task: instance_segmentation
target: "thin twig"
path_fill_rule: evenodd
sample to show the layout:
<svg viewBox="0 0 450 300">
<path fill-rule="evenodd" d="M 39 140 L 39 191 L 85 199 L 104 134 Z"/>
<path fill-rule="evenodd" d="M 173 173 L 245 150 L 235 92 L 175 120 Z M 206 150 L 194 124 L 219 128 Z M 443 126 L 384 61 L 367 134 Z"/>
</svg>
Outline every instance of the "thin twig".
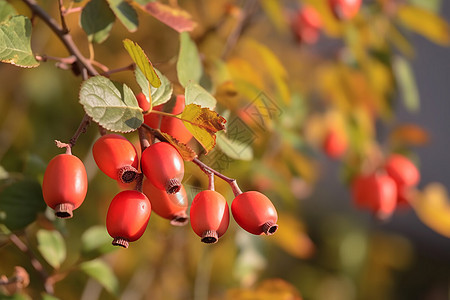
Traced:
<svg viewBox="0 0 450 300">
<path fill-rule="evenodd" d="M 58 3 L 60 15 L 62 30 L 65 33 L 63 34 L 67 34 L 69 31 L 69 30 L 66 23 L 64 15 L 63 0 L 59 0 Z"/>
<path fill-rule="evenodd" d="M 129 65 L 124 67 L 119 68 L 106 71 L 100 74 L 100 75 L 108 77 L 113 74 L 118 73 L 124 71 L 133 71 L 135 68 L 135 64 L 133 63 Z"/>
<path fill-rule="evenodd" d="M 87 128 L 90 124 L 92 119 L 86 114 L 85 114 L 77 129 L 77 130 L 70 140 L 69 143 L 72 148 L 76 143 L 78 139 L 81 134 L 86 132 Z"/>
<path fill-rule="evenodd" d="M 225 60 L 227 58 L 231 51 L 237 43 L 238 40 L 244 29 L 248 24 L 249 18 L 253 13 L 256 6 L 257 2 L 256 0 L 249 0 L 245 2 L 245 3 L 239 16 L 236 26 L 229 36 L 226 42 L 224 49 L 222 53 L 221 58 Z"/>
<path fill-rule="evenodd" d="M 9 234 L 9 238 L 16 246 L 20 250 L 30 258 L 30 261 L 33 267 L 38 273 L 42 278 L 44 281 L 44 286 L 45 290 L 48 294 L 53 295 L 54 293 L 54 288 L 52 283 L 49 279 L 49 275 L 48 274 L 39 260 L 35 257 L 34 253 L 30 250 L 26 243 L 21 240 L 18 236 L 13 233 Z"/>
</svg>

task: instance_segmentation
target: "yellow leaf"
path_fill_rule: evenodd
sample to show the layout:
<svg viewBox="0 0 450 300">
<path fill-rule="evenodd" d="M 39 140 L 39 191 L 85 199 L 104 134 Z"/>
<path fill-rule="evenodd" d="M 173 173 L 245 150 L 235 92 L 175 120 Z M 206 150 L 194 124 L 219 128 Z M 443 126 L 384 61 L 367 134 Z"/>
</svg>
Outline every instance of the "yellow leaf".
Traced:
<svg viewBox="0 0 450 300">
<path fill-rule="evenodd" d="M 195 21 L 192 20 L 192 16 L 186 11 L 178 7 L 172 7 L 159 2 L 148 2 L 145 6 L 141 6 L 142 9 L 160 21 L 164 23 L 178 32 L 192 31 L 195 27 L 197 25 Z"/>
<path fill-rule="evenodd" d="M 428 132 L 424 129 L 414 124 L 403 124 L 394 129 L 390 135 L 390 141 L 394 143 L 408 144 L 414 146 L 420 146 L 425 144 L 429 142 L 429 136 Z"/>
<path fill-rule="evenodd" d="M 307 234 L 304 224 L 292 215 L 288 213 L 280 213 L 277 223 L 279 227 L 276 233 L 269 240 L 275 243 L 285 251 L 291 255 L 295 257 L 303 259 L 306 258 L 311 257 L 315 250 L 315 246 Z"/>
<path fill-rule="evenodd" d="M 175 138 L 170 135 L 170 134 L 163 132 L 160 131 L 160 134 L 171 144 L 175 147 L 176 147 L 181 156 L 182 156 L 183 160 L 188 161 L 192 161 L 195 157 L 196 159 L 197 155 L 193 149 L 192 149 L 187 145 L 179 141 Z"/>
<path fill-rule="evenodd" d="M 218 114 L 218 113 L 207 108 L 202 108 L 201 106 L 194 104 L 190 104 L 185 107 L 183 112 L 180 117 L 183 122 L 188 130 L 192 133 L 194 137 L 202 146 L 206 150 L 206 154 L 215 147 L 216 142 L 216 138 L 215 133 L 220 130 L 224 130 L 225 126 L 226 120 Z"/>
<path fill-rule="evenodd" d="M 277 29 L 281 32 L 287 32 L 289 28 L 289 24 L 285 14 L 283 10 L 284 10 L 283 6 L 282 6 L 280 1 L 266 0 L 262 0 L 264 1 L 261 1 L 262 8 L 269 18 L 274 24 Z"/>
<path fill-rule="evenodd" d="M 146 78 L 153 87 L 157 88 L 161 85 L 161 81 L 155 71 L 150 61 L 140 46 L 136 43 L 126 38 L 123 42 L 125 48 L 129 54 L 132 59 L 136 64 L 145 76 Z"/>
<path fill-rule="evenodd" d="M 416 6 L 410 5 L 402 5 L 398 11 L 398 17 L 403 24 L 409 29 L 418 33 L 424 36 L 434 42 L 438 44 L 446 46 L 450 45 L 450 40 L 449 27 L 447 22 L 439 16 L 430 11 L 424 9 Z"/>
<path fill-rule="evenodd" d="M 449 238 L 450 238 L 450 204 L 446 188 L 441 183 L 432 183 L 427 185 L 423 191 L 416 194 L 410 202 L 416 213 L 423 223 L 438 233 Z"/>
</svg>

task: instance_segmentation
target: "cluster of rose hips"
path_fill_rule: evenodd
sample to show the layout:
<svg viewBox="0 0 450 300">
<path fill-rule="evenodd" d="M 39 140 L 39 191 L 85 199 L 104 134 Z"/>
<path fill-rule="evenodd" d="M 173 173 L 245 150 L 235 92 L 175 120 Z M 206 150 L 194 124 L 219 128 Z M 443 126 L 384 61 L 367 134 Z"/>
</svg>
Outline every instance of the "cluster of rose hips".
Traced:
<svg viewBox="0 0 450 300">
<path fill-rule="evenodd" d="M 392 215 L 397 206 L 408 204 L 414 188 L 418 183 L 420 179 L 420 174 L 416 166 L 405 156 L 398 154 L 391 154 L 386 160 L 382 168 L 368 174 L 360 174 L 355 177 L 351 184 L 353 200 L 357 207 L 369 210 L 373 212 L 378 219 L 385 219 Z"/>
<path fill-rule="evenodd" d="M 142 236 L 147 226 L 152 210 L 160 216 L 171 221 L 171 224 L 181 226 L 188 223 L 187 211 L 188 201 L 185 189 L 181 182 L 184 176 L 184 161 L 176 147 L 166 142 L 157 142 L 143 149 L 140 161 L 135 146 L 123 136 L 118 134 L 105 134 L 95 141 L 92 149 L 94 160 L 100 170 L 123 186 L 132 187 L 131 183 L 136 182 L 134 189 L 121 191 L 111 200 L 106 217 L 106 229 L 113 239 L 112 244 L 126 248 Z M 87 190 L 87 177 L 83 163 L 75 156 L 71 154 L 71 146 L 65 145 L 67 149 L 66 154 L 60 154 L 51 160 L 44 174 L 43 189 L 44 201 L 54 210 L 57 217 L 68 218 L 73 217 L 73 211 L 83 203 Z M 193 200 L 190 209 L 191 226 L 195 233 L 201 237 L 202 242 L 215 243 L 227 230 L 230 217 L 228 204 L 224 197 L 214 190 L 214 186 L 210 184 L 210 189 L 199 192 Z M 238 188 L 233 190 L 235 197 L 231 205 L 232 214 L 237 223 L 245 230 L 256 235 L 264 234 L 271 235 L 277 230 L 277 212 L 271 201 L 264 195 L 255 191 L 241 192 Z M 181 120 L 168 116 L 158 119 L 159 115 L 150 113 L 145 116 L 147 125 L 168 132 L 179 140 L 187 142 L 192 136 L 186 129 L 187 133 L 183 131 L 184 126 Z M 180 113 L 184 108 L 184 97 L 178 96 L 172 113 Z M 139 105 L 144 109 L 145 99 L 140 99 Z"/>
<path fill-rule="evenodd" d="M 306 5 L 299 9 L 291 21 L 292 29 L 298 41 L 308 44 L 312 44 L 316 43 L 319 37 L 322 24 L 321 17 L 319 13 L 313 6 Z M 332 13 L 337 19 L 342 21 L 349 20 L 356 16 L 360 9 L 362 0 L 328 0 L 328 5 Z"/>
</svg>

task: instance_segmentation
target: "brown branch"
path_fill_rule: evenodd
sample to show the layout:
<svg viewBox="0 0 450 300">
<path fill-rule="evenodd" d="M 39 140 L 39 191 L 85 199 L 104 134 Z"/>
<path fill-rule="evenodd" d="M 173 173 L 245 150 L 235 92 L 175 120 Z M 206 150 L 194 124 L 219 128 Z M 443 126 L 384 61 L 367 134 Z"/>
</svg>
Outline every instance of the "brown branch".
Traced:
<svg viewBox="0 0 450 300">
<path fill-rule="evenodd" d="M 228 37 L 223 51 L 221 57 L 224 61 L 227 58 L 231 51 L 237 43 L 239 38 L 243 31 L 249 23 L 249 17 L 253 14 L 256 7 L 258 1 L 254 0 L 247 0 L 244 5 L 237 21 L 237 23 L 234 29 Z"/>
<path fill-rule="evenodd" d="M 44 287 L 47 294 L 53 295 L 54 293 L 54 288 L 51 280 L 49 280 L 50 277 L 40 262 L 29 248 L 26 243 L 21 240 L 18 236 L 13 233 L 9 234 L 9 238 L 16 246 L 20 250 L 29 257 L 31 263 L 33 267 L 38 273 L 40 275 L 44 282 Z"/>
<path fill-rule="evenodd" d="M 58 3 L 58 4 L 60 15 L 62 30 L 66 35 L 69 31 L 69 30 L 66 23 L 65 19 L 64 15 L 65 16 L 63 9 L 63 0 L 59 0 Z"/>
<path fill-rule="evenodd" d="M 79 125 L 78 129 L 77 130 L 72 137 L 69 142 L 70 146 L 72 147 L 76 144 L 77 140 L 81 134 L 86 132 L 87 128 L 90 124 L 92 119 L 86 113 Z"/>
</svg>

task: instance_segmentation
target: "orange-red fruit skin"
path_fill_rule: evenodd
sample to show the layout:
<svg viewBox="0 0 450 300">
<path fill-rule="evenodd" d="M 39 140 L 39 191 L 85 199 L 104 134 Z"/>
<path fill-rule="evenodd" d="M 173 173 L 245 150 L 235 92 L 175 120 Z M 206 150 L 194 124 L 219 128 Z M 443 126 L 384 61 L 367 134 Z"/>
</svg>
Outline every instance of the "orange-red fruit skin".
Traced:
<svg viewBox="0 0 450 300">
<path fill-rule="evenodd" d="M 147 226 L 151 213 L 151 204 L 147 197 L 141 192 L 134 190 L 126 190 L 118 193 L 112 200 L 108 209 L 106 220 L 106 225 L 109 235 L 114 238 L 124 238 L 131 242 L 135 241 L 142 236 Z"/>
<path fill-rule="evenodd" d="M 238 225 L 248 232 L 256 235 L 260 235 L 264 233 L 263 226 L 268 222 L 276 224 L 278 217 L 276 209 L 268 197 L 261 193 L 256 191 L 247 191 L 235 197 L 236 198 L 232 201 L 231 208 L 232 214 Z"/>
<path fill-rule="evenodd" d="M 93 154 L 95 162 L 101 171 L 113 179 L 119 180 L 118 175 L 120 169 L 126 166 L 131 166 L 136 169 L 138 168 L 138 156 L 135 147 L 126 138 L 121 135 L 115 134 L 107 134 L 101 137 L 93 144 Z"/>
<path fill-rule="evenodd" d="M 166 190 L 168 182 L 171 180 L 177 180 L 180 184 L 184 176 L 184 163 L 182 158 L 177 149 L 169 143 L 163 142 L 158 142 L 146 148 L 142 154 L 141 163 L 142 171 L 146 177 L 150 180 L 153 185 L 159 189 Z M 179 191 L 177 190 L 173 192 Z"/>
<path fill-rule="evenodd" d="M 145 113 L 149 111 L 151 106 L 149 101 L 143 93 L 140 93 L 136 95 L 136 98 L 139 106 L 143 111 Z"/>
<path fill-rule="evenodd" d="M 327 155 L 328 156 L 332 158 L 337 159 L 343 156 L 347 150 L 348 146 L 348 143 L 346 137 L 341 133 L 336 130 L 330 130 L 325 137 L 325 138 L 323 142 L 323 149 L 324 151 Z"/>
<path fill-rule="evenodd" d="M 144 123 L 148 125 L 150 127 L 155 129 L 159 129 L 160 127 L 160 122 L 162 118 L 162 115 L 150 112 L 150 113 L 144 115 Z M 159 104 L 161 105 L 155 106 L 152 109 L 152 111 L 162 111 L 164 106 L 164 104 Z"/>
<path fill-rule="evenodd" d="M 169 134 L 175 138 L 179 141 L 186 144 L 190 141 L 193 136 L 180 119 L 173 117 L 163 116 L 161 123 L 161 131 Z M 176 115 L 182 113 L 185 107 L 185 95 L 178 95 L 174 106 L 171 111 L 171 113 Z"/>
<path fill-rule="evenodd" d="M 74 209 L 78 208 L 84 200 L 87 193 L 87 187 L 88 187 L 86 170 L 81 160 L 76 156 L 68 154 L 61 154 L 54 157 L 49 163 L 44 174 L 42 189 L 43 189 L 43 197 L 47 205 L 53 209 L 59 204 L 68 203 L 72 204 Z"/>
<path fill-rule="evenodd" d="M 360 9 L 361 4 L 363 0 L 328 0 L 329 5 L 331 10 L 336 18 L 340 20 L 347 20 L 351 19 L 356 16 Z"/>
<path fill-rule="evenodd" d="M 416 167 L 409 159 L 402 155 L 396 154 L 392 154 L 387 158 L 385 165 L 385 169 L 388 175 L 394 179 L 398 186 L 404 187 L 404 186 L 408 187 L 415 186 L 420 180 L 420 173 Z"/>
<path fill-rule="evenodd" d="M 320 32 L 320 28 L 322 27 L 322 22 L 319 14 L 316 9 L 310 6 L 305 6 L 299 10 L 293 22 L 293 28 L 294 32 L 299 40 L 308 44 L 314 44 L 318 40 Z"/>
<path fill-rule="evenodd" d="M 190 220 L 192 229 L 198 236 L 202 237 L 205 232 L 209 231 L 213 231 L 217 232 L 217 236 L 220 238 L 226 231 L 228 227 L 230 218 L 229 211 L 229 207 L 225 198 L 218 192 L 210 190 L 200 191 L 194 198 L 190 210 Z"/>
<path fill-rule="evenodd" d="M 184 186 L 182 186 L 179 192 L 172 194 L 167 194 L 166 191 L 156 188 L 148 179 L 144 179 L 143 186 L 143 191 L 150 201 L 152 206 L 152 211 L 163 218 L 171 220 L 178 218 L 187 218 L 186 212 L 188 205 L 188 200 L 186 192 Z"/>
<path fill-rule="evenodd" d="M 352 193 L 354 202 L 357 207 L 367 209 L 375 213 L 378 217 L 383 218 L 389 217 L 392 214 L 396 207 L 397 199 L 397 187 L 394 180 L 390 176 L 383 174 L 378 174 L 374 173 L 369 175 L 361 175 L 356 178 L 355 179 L 352 184 Z"/>
</svg>

